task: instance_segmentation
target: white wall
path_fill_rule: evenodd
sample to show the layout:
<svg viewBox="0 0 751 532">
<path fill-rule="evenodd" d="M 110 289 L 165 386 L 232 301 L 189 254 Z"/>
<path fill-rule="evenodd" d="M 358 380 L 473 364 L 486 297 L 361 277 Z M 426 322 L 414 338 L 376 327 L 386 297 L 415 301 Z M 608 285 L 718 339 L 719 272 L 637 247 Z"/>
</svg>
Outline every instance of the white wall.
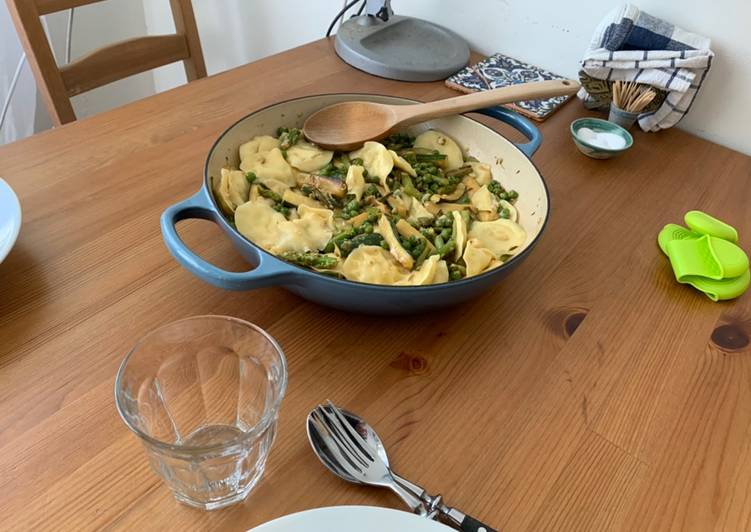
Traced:
<svg viewBox="0 0 751 532">
<path fill-rule="evenodd" d="M 623 2 L 616 0 L 579 0 L 564 2 L 557 0 L 393 0 L 392 5 L 397 13 L 425 18 L 453 29 L 468 40 L 473 49 L 486 54 L 499 51 L 568 76 L 577 76 L 579 62 L 595 27 L 605 14 Z M 746 134 L 745 126 L 751 122 L 751 106 L 747 100 L 751 85 L 751 3 L 747 0 L 641 0 L 638 4 L 642 9 L 691 31 L 710 36 L 717 57 L 691 112 L 681 123 L 681 127 L 703 137 L 751 154 L 751 135 Z M 331 18 L 343 3 L 339 0 L 288 0 L 282 1 L 194 0 L 195 8 L 209 72 L 215 73 L 321 37 Z M 155 32 L 170 31 L 171 23 L 166 2 L 143 0 L 149 30 Z M 155 85 L 159 91 L 185 82 L 178 66 L 155 74 Z"/>
<path fill-rule="evenodd" d="M 485 54 L 500 51 L 567 76 L 575 76 L 578 71 L 578 63 L 596 25 L 609 11 L 624 3 L 618 0 L 576 0 L 572 1 L 546 0 L 531 1 L 521 0 L 394 0 L 392 4 L 402 13 L 427 18 L 454 30 L 466 38 L 474 49 Z M 635 4 L 651 14 L 669 21 L 687 30 L 705 35 L 712 39 L 712 48 L 716 55 L 712 68 L 691 111 L 678 126 L 700 136 L 751 155 L 751 137 L 745 129 L 751 122 L 751 107 L 747 98 L 751 92 L 751 0 L 635 0 Z"/>
<path fill-rule="evenodd" d="M 193 4 L 208 72 L 214 74 L 306 43 L 323 37 L 332 18 L 343 6 L 342 0 L 193 0 Z M 149 34 L 174 32 L 174 26 L 168 4 L 165 0 L 143 0 Z M 160 91 L 177 86 L 185 82 L 184 70 L 181 65 L 170 65 L 155 71 L 155 87 Z"/>
<path fill-rule="evenodd" d="M 451 28 L 466 38 L 474 49 L 485 54 L 499 51 L 568 76 L 576 76 L 578 63 L 596 25 L 607 12 L 622 3 L 618 0 L 577 0 L 565 2 L 553 0 L 391 0 L 397 13 L 425 18 Z M 745 125 L 751 123 L 751 106 L 747 100 L 751 85 L 751 2 L 747 0 L 643 0 L 636 3 L 643 9 L 689 30 L 710 36 L 717 58 L 690 114 L 679 125 L 703 137 L 751 154 L 751 135 L 746 134 Z M 209 73 L 216 73 L 322 37 L 332 17 L 343 4 L 342 0 L 193 0 Z M 74 42 L 74 55 L 116 38 L 147 32 L 153 34 L 174 31 L 167 0 L 109 0 L 102 4 L 78 9 Z M 77 99 L 76 108 L 83 116 L 140 97 L 154 90 L 161 91 L 185 82 L 180 64 L 162 68 L 136 82 L 127 80 Z M 96 8 L 109 10 L 104 18 L 98 18 Z"/>
</svg>

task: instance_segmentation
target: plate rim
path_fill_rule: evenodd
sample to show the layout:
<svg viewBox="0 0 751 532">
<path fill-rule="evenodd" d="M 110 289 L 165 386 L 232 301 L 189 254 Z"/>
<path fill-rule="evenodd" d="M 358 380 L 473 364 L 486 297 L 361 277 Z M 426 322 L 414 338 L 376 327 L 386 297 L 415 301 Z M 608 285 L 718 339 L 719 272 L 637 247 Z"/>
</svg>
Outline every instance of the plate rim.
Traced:
<svg viewBox="0 0 751 532">
<path fill-rule="evenodd" d="M 327 513 L 331 511 L 346 510 L 363 510 L 383 512 L 393 514 L 399 514 L 407 519 L 415 522 L 422 521 L 428 521 L 447 531 L 453 530 L 439 521 L 430 520 L 413 513 L 403 510 L 387 507 L 363 505 L 336 505 L 334 506 L 326 506 L 308 509 L 283 515 L 263 523 L 259 524 L 254 527 L 247 530 L 247 532 L 266 532 L 267 528 L 274 525 L 278 525 L 282 520 L 289 519 L 296 516 L 298 517 L 304 514 L 322 513 Z"/>
<path fill-rule="evenodd" d="M 0 177 L 0 188 L 4 188 L 8 190 L 10 194 L 9 195 L 15 205 L 15 212 L 12 211 L 10 215 L 10 219 L 12 223 L 12 230 L 9 238 L 4 242 L 0 242 L 0 263 L 2 263 L 14 246 L 19 236 L 22 223 L 22 211 L 20 201 L 14 190 L 6 180 Z"/>
</svg>

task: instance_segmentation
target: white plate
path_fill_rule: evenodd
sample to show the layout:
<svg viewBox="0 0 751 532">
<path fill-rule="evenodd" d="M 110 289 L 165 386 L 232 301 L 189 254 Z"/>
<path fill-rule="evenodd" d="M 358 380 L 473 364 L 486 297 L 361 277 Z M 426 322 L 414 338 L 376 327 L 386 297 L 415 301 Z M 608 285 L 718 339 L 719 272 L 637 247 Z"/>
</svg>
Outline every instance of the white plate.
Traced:
<svg viewBox="0 0 751 532">
<path fill-rule="evenodd" d="M 403 511 L 378 507 L 356 506 L 338 506 L 309 510 L 285 516 L 261 525 L 251 530 L 251 532 L 398 532 L 404 531 L 415 532 L 446 532 L 452 529 L 438 522 Z"/>
<path fill-rule="evenodd" d="M 4 180 L 0 177 L 0 262 L 2 262 L 11 250 L 18 236 L 21 225 L 21 207 L 17 197 L 14 192 Z"/>
</svg>

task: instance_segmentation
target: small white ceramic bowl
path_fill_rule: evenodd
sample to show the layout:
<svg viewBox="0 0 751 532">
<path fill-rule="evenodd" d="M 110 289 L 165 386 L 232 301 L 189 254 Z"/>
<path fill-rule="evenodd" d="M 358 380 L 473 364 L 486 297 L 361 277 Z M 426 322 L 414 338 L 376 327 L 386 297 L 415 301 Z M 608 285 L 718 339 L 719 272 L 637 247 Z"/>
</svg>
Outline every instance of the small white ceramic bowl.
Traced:
<svg viewBox="0 0 751 532">
<path fill-rule="evenodd" d="M 630 133 L 622 127 L 606 120 L 595 118 L 581 118 L 571 122 L 570 129 L 573 140 L 578 149 L 586 156 L 597 159 L 606 159 L 611 158 L 629 149 L 633 144 L 633 139 Z M 625 145 L 621 148 L 613 149 L 595 145 L 583 138 L 579 132 L 582 128 L 587 128 L 597 133 L 603 132 L 617 135 L 624 139 Z"/>
</svg>

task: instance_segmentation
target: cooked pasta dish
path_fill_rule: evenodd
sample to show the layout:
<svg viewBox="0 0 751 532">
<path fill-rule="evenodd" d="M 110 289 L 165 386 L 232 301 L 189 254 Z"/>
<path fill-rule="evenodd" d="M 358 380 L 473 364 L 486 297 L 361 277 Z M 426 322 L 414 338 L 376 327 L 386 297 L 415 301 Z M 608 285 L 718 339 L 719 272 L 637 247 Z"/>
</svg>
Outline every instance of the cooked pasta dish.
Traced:
<svg viewBox="0 0 751 532">
<path fill-rule="evenodd" d="M 280 128 L 275 136 L 258 136 L 239 146 L 239 168 L 222 168 L 220 176 L 212 176 L 212 188 L 221 210 L 243 236 L 275 256 L 317 272 L 357 282 L 391 285 L 425 285 L 460 280 L 496 268 L 522 249 L 527 234 L 518 222 L 517 191 L 505 189 L 493 176 L 490 165 L 465 155 L 455 140 L 437 130 L 428 130 L 415 137 L 399 132 L 379 142 L 366 142 L 361 149 L 347 153 L 323 150 L 305 140 L 299 129 Z"/>
</svg>

